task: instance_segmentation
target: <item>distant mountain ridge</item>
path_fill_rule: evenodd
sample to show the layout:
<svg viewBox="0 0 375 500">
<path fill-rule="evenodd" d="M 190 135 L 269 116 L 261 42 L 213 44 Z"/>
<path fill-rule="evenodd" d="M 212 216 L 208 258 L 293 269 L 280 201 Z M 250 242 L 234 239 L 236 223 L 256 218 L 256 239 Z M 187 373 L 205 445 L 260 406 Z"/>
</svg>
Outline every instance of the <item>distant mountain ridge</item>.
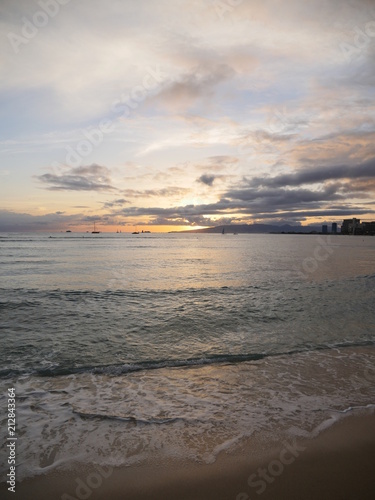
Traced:
<svg viewBox="0 0 375 500">
<path fill-rule="evenodd" d="M 287 232 L 304 233 L 319 232 L 320 229 L 316 226 L 302 226 L 280 225 L 282 226 L 263 224 L 241 224 L 237 225 L 223 225 L 200 229 L 195 229 L 180 231 L 171 231 L 171 233 L 222 233 L 224 228 L 224 233 L 231 234 L 236 233 L 240 234 L 259 233 L 278 233 Z"/>
</svg>

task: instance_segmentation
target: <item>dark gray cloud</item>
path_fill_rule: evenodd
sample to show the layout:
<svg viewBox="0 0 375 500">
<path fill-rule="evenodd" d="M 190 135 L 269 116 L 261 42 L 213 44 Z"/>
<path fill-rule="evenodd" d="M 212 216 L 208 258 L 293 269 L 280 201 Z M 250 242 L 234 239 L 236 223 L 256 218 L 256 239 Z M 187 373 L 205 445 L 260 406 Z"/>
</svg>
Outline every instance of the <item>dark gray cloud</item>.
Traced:
<svg viewBox="0 0 375 500">
<path fill-rule="evenodd" d="M 89 166 L 84 166 L 72 168 L 60 174 L 52 174 L 48 173 L 36 177 L 39 181 L 47 186 L 46 189 L 50 190 L 79 191 L 114 191 L 117 189 L 111 185 L 110 170 L 106 167 L 94 164 Z"/>
<path fill-rule="evenodd" d="M 242 214 L 249 216 L 260 213 L 275 213 L 281 210 L 298 210 L 302 208 L 309 208 L 314 209 L 319 208 L 331 201 L 344 200 L 343 196 L 335 193 L 334 188 L 319 191 L 315 191 L 304 189 L 251 189 L 234 189 L 225 193 L 225 197 L 215 203 L 208 204 L 179 206 L 170 208 L 152 207 L 129 207 L 114 211 L 113 214 L 127 216 L 140 216 L 163 217 L 173 220 L 183 217 L 188 218 L 193 216 L 214 215 L 228 216 L 232 213 Z"/>
<path fill-rule="evenodd" d="M 336 189 L 335 186 L 328 186 L 318 190 L 312 190 L 300 188 L 295 189 L 275 188 L 257 188 L 232 189 L 226 192 L 224 195 L 232 200 L 238 200 L 246 203 L 248 207 L 262 199 L 262 204 L 269 207 L 282 207 L 286 205 L 291 206 L 295 206 L 303 203 L 307 203 L 338 200 L 343 199 L 343 195 L 336 193 Z"/>
<path fill-rule="evenodd" d="M 104 202 L 103 205 L 104 208 L 110 208 L 118 206 L 122 206 L 125 204 L 129 203 L 129 201 L 123 198 L 121 198 L 119 199 L 113 200 L 108 202 Z"/>
<path fill-rule="evenodd" d="M 295 186 L 299 186 L 303 184 L 320 183 L 330 180 L 369 178 L 375 178 L 375 159 L 372 159 L 356 166 L 338 165 L 327 167 L 309 168 L 311 169 L 299 171 L 293 174 L 283 174 L 273 177 L 256 177 L 251 180 L 250 185 L 254 187 L 263 186 L 274 187 Z"/>
<path fill-rule="evenodd" d="M 197 179 L 197 183 L 198 182 L 202 183 L 208 186 L 212 186 L 215 179 L 216 178 L 215 175 L 203 174 Z"/>
<path fill-rule="evenodd" d="M 348 207 L 335 209 L 329 208 L 321 210 L 312 210 L 306 211 L 302 210 L 298 210 L 291 212 L 278 212 L 278 216 L 281 217 L 291 219 L 298 221 L 306 220 L 311 217 L 334 217 L 343 218 L 347 216 L 351 216 L 353 214 L 359 215 L 370 213 L 374 213 L 375 215 L 375 210 L 371 210 L 358 207 L 352 207 Z M 263 214 L 259 214 L 249 217 L 255 219 L 275 219 L 275 213 L 271 213 L 269 214 L 265 213 Z"/>
</svg>

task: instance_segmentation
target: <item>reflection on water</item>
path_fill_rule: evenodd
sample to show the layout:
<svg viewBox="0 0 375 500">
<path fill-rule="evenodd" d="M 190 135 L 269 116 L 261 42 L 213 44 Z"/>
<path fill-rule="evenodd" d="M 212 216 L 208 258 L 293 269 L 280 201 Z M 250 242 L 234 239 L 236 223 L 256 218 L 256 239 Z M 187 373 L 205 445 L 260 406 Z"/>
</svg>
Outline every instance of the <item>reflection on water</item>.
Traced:
<svg viewBox="0 0 375 500">
<path fill-rule="evenodd" d="M 367 237 L 303 235 L 219 235 L 168 234 L 152 235 L 100 235 L 96 237 L 72 234 L 50 237 L 43 235 L 2 237 L 0 245 L 1 277 L 3 287 L 86 289 L 175 289 L 254 285 L 282 280 L 299 281 L 304 280 L 317 281 L 375 274 L 375 238 Z"/>
</svg>

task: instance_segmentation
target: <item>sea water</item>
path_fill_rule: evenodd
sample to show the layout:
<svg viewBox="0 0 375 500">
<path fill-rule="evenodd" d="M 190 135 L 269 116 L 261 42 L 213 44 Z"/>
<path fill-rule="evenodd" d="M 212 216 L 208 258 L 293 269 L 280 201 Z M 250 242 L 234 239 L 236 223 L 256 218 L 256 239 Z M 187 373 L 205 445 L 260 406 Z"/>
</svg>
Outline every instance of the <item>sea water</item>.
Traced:
<svg viewBox="0 0 375 500">
<path fill-rule="evenodd" d="M 189 459 L 201 463 L 213 462 L 221 451 L 234 452 L 255 433 L 274 435 L 283 430 L 309 436 L 351 411 L 373 408 L 375 373 L 375 238 L 334 235 L 128 234 L 82 234 L 74 233 L 0 234 L 0 408 L 6 408 L 8 387 L 16 387 L 18 480 L 60 467 L 68 467 L 77 462 L 127 466 L 153 460 Z M 2 445 L 7 436 L 5 409 L 0 416 Z M 8 467 L 1 459 L 2 478 Z"/>
</svg>

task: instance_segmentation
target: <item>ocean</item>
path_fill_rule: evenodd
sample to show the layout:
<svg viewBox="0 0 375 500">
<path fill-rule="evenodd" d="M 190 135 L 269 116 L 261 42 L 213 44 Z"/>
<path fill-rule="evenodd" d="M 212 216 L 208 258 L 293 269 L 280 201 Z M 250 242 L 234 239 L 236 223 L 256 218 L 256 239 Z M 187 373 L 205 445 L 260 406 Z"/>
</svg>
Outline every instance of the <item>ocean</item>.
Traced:
<svg viewBox="0 0 375 500">
<path fill-rule="evenodd" d="M 133 465 L 154 461 L 185 460 L 212 464 L 220 453 L 237 452 L 255 433 L 274 437 L 283 432 L 295 435 L 315 434 L 349 413 L 375 409 L 375 238 L 334 235 L 212 234 L 154 234 L 4 233 L 0 235 L 0 395 L 2 411 L 0 433 L 3 447 L 7 437 L 7 389 L 16 388 L 17 479 L 21 480 L 59 468 L 70 468 L 76 463 L 94 463 L 110 465 Z M 3 479 L 9 466 L 2 454 L 1 469 Z"/>
</svg>

